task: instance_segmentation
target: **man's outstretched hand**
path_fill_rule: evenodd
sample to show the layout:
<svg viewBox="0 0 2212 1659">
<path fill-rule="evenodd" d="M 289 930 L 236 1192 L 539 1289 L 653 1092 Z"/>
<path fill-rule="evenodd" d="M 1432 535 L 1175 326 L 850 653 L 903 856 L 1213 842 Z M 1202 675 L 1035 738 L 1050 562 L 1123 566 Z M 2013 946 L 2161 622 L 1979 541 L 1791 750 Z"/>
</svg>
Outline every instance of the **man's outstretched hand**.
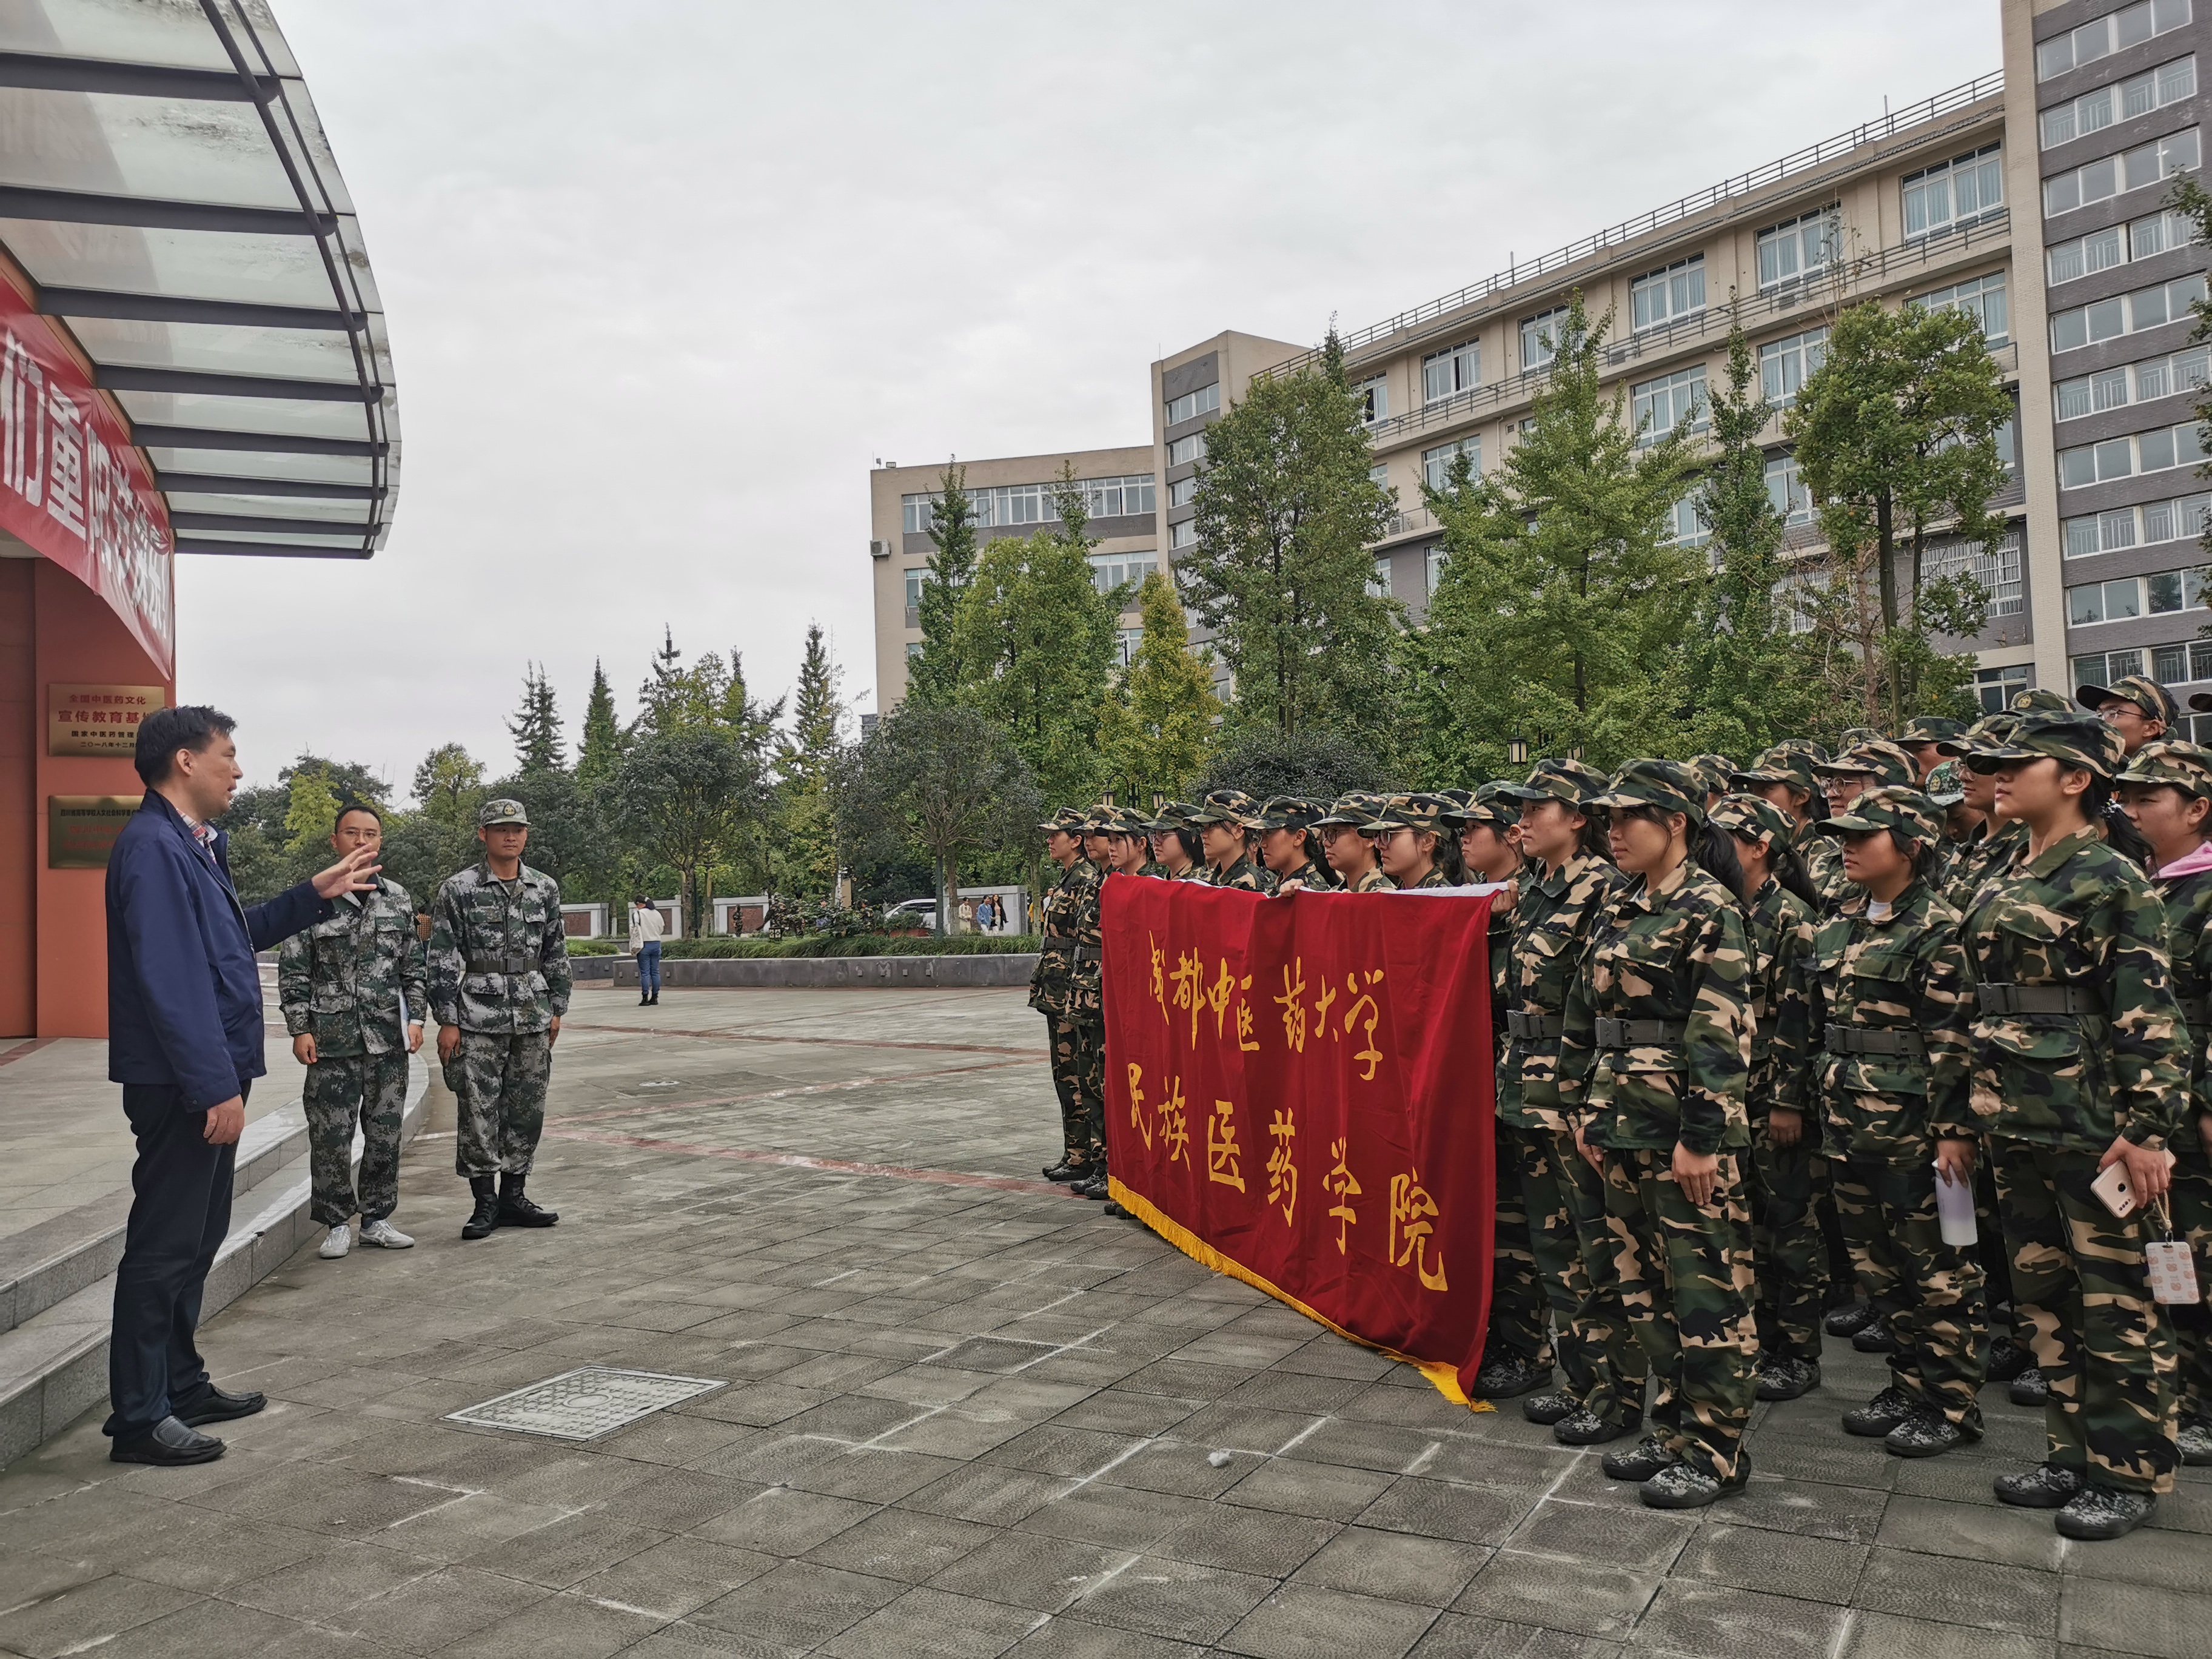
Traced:
<svg viewBox="0 0 2212 1659">
<path fill-rule="evenodd" d="M 335 864 L 315 875 L 311 882 L 318 896 L 328 901 L 345 893 L 373 890 L 380 864 L 370 863 L 378 850 L 374 846 L 364 845 L 355 848 Z"/>
</svg>

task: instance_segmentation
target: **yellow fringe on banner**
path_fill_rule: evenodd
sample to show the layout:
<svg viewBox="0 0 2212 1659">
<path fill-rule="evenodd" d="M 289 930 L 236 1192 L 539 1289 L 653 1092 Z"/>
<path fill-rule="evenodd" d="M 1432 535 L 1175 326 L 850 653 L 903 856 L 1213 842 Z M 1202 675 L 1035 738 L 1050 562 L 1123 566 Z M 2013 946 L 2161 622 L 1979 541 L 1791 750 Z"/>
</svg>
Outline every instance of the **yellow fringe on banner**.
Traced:
<svg viewBox="0 0 2212 1659">
<path fill-rule="evenodd" d="M 1222 1252 L 1163 1213 L 1146 1199 L 1132 1190 L 1109 1172 L 1109 1194 L 1166 1241 L 1203 1266 L 1249 1284 L 1344 1339 L 1418 1369 L 1446 1399 L 1479 1412 L 1495 1410 L 1490 1402 L 1469 1398 L 1459 1383 L 1456 1367 L 1446 1362 L 1423 1360 L 1364 1337 L 1344 1328 Z"/>
</svg>

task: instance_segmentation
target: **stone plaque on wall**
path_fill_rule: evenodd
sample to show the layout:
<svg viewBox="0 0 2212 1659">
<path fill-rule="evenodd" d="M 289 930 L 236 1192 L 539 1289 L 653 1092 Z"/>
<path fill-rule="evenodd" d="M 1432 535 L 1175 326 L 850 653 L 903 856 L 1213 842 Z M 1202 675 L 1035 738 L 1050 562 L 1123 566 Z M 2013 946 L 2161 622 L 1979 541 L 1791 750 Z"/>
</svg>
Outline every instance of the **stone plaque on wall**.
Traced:
<svg viewBox="0 0 2212 1659">
<path fill-rule="evenodd" d="M 138 724 L 147 714 L 165 707 L 166 693 L 161 685 L 74 684 L 54 683 L 48 686 L 47 752 L 49 756 L 127 757 L 133 756 Z"/>
<path fill-rule="evenodd" d="M 113 843 L 143 801 L 141 795 L 52 795 L 48 797 L 48 869 L 105 869 L 108 864 Z"/>
</svg>

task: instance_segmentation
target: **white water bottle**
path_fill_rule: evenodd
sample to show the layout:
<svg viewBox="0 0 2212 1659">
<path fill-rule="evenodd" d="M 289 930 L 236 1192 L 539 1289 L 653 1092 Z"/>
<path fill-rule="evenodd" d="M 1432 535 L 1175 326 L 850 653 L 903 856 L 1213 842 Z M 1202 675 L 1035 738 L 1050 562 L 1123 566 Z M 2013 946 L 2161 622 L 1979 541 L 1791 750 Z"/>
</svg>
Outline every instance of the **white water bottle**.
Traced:
<svg viewBox="0 0 2212 1659">
<path fill-rule="evenodd" d="M 1936 1197 L 1941 1235 L 1943 1243 L 1956 1248 L 1972 1247 L 1978 1243 L 1974 1192 L 1972 1179 L 1948 1180 L 1939 1163 L 1937 1166 Z"/>
</svg>

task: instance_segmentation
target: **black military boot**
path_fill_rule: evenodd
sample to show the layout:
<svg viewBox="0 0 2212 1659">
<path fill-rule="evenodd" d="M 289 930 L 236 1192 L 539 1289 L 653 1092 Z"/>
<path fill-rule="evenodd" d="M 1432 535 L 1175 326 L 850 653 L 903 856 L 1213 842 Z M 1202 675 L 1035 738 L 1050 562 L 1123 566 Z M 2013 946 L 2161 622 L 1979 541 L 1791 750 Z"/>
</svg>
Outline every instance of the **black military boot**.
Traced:
<svg viewBox="0 0 2212 1659">
<path fill-rule="evenodd" d="M 542 1208 L 526 1197 L 525 1191 L 526 1176 L 519 1174 L 502 1174 L 497 1203 L 499 1224 L 549 1228 L 558 1221 L 558 1213 Z"/>
<path fill-rule="evenodd" d="M 648 994 L 641 989 L 638 1006 L 648 1006 L 651 1000 Z"/>
<path fill-rule="evenodd" d="M 1827 1334 L 1840 1337 L 1854 1336 L 1878 1317 L 1877 1310 L 1869 1304 L 1854 1302 L 1829 1311 L 1824 1317 L 1823 1327 Z"/>
<path fill-rule="evenodd" d="M 470 1182 L 475 1200 L 473 1212 L 461 1231 L 464 1240 L 477 1240 L 487 1237 L 499 1226 L 501 1219 L 496 1182 L 493 1177 L 471 1177 Z"/>
</svg>

